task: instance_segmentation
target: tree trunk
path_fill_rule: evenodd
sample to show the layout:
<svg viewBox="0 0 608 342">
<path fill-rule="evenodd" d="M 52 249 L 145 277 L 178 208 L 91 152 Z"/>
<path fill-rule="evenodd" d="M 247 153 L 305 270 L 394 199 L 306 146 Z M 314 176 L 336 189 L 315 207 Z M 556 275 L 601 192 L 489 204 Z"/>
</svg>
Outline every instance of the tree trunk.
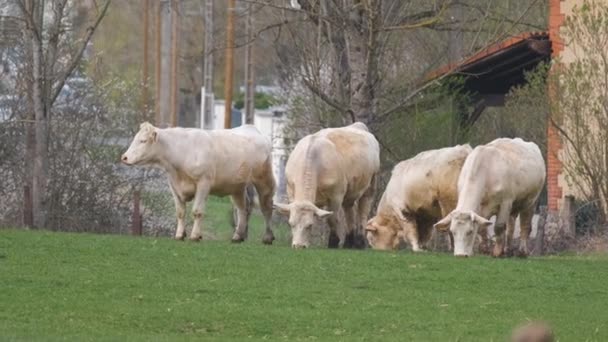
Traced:
<svg viewBox="0 0 608 342">
<path fill-rule="evenodd" d="M 34 124 L 35 120 L 33 97 L 34 82 L 31 74 L 26 76 L 27 101 L 26 108 L 27 110 L 25 126 L 26 130 L 25 145 L 24 176 L 24 188 L 28 188 L 24 193 L 24 217 L 29 216 L 24 221 L 24 226 L 31 227 L 33 224 L 33 219 L 30 214 L 33 212 L 31 206 L 33 201 L 32 197 L 33 179 L 33 168 L 35 156 L 35 148 L 36 144 L 35 133 L 35 128 Z M 34 41 L 33 32 L 27 29 L 24 33 L 24 40 L 29 43 L 26 47 L 26 52 L 27 64 L 30 68 L 33 64 L 33 44 L 30 43 Z M 31 3 L 28 2 L 29 10 L 31 10 Z"/>
<path fill-rule="evenodd" d="M 355 120 L 368 124 L 376 112 L 376 102 L 375 89 L 378 80 L 377 51 L 377 35 L 381 13 L 381 0 L 372 0 L 370 1 L 355 1 L 351 9 L 350 18 L 347 35 L 350 70 L 350 108 L 354 115 Z"/>
<path fill-rule="evenodd" d="M 34 154 L 34 160 L 32 174 L 33 178 L 32 183 L 32 197 L 34 217 L 34 226 L 38 228 L 45 228 L 47 224 L 47 200 L 48 160 L 48 120 L 46 108 L 44 102 L 44 80 L 42 68 L 42 47 L 41 42 L 34 38 L 32 41 L 33 55 L 32 73 L 33 79 L 33 99 L 35 123 L 34 124 L 35 143 Z"/>
<path fill-rule="evenodd" d="M 33 212 L 33 226 L 40 228 L 45 228 L 47 224 L 47 218 L 48 212 L 47 203 L 48 155 L 48 122 L 45 98 L 45 74 L 42 35 L 44 24 L 44 1 L 38 1 L 28 0 L 25 4 L 24 16 L 30 15 L 26 35 L 29 48 L 28 55 L 31 71 L 30 75 L 31 79 L 28 85 L 31 91 L 29 107 L 34 113 L 29 116 L 34 122 L 28 122 L 28 127 L 26 135 L 26 176 L 30 179 L 26 182 L 26 186 L 30 185 L 29 180 L 31 180 L 31 200 Z"/>
</svg>

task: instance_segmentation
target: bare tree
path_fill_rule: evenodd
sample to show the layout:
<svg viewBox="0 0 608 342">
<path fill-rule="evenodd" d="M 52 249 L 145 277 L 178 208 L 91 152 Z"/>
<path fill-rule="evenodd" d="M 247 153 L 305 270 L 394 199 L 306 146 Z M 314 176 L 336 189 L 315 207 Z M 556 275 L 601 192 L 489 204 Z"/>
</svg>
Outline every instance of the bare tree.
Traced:
<svg viewBox="0 0 608 342">
<path fill-rule="evenodd" d="M 564 38 L 574 56 L 561 62 L 554 70 L 550 86 L 554 108 L 551 120 L 563 138 L 564 146 L 564 169 L 569 186 L 585 201 L 598 201 L 600 209 L 602 223 L 608 218 L 608 147 L 608 5 L 600 1 L 586 0 L 582 5 L 575 8 L 571 16 L 567 17 L 563 31 Z"/>
<path fill-rule="evenodd" d="M 277 34 L 277 51 L 284 74 L 299 81 L 327 107 L 338 114 L 344 122 L 360 121 L 373 126 L 385 121 L 392 114 L 400 111 L 429 86 L 424 83 L 424 75 L 433 68 L 449 61 L 449 33 L 455 30 L 459 32 L 457 46 L 459 54 L 467 55 L 483 47 L 529 27 L 525 22 L 532 9 L 541 9 L 542 1 L 532 1 L 516 8 L 501 5 L 491 6 L 487 2 L 470 0 L 463 1 L 445 0 L 441 1 L 361 0 L 336 1 L 332 0 L 294 0 L 289 8 L 284 7 L 285 1 L 247 1 L 261 3 L 276 9 L 275 15 L 286 23 Z M 457 17 L 449 13 L 460 13 Z"/>
<path fill-rule="evenodd" d="M 65 0 L 15 0 L 21 11 L 23 21 L 26 23 L 24 45 L 29 60 L 25 64 L 27 76 L 30 80 L 29 86 L 31 91 L 29 99 L 33 114 L 31 118 L 34 129 L 28 134 L 27 157 L 32 159 L 31 190 L 34 218 L 34 226 L 42 228 L 47 225 L 48 205 L 47 191 L 49 163 L 49 123 L 53 106 L 66 81 L 78 66 L 90 40 L 107 11 L 111 0 L 107 0 L 101 8 L 93 4 L 95 15 L 91 22 L 85 20 L 86 24 L 80 37 L 71 21 L 76 15 L 77 2 Z"/>
</svg>

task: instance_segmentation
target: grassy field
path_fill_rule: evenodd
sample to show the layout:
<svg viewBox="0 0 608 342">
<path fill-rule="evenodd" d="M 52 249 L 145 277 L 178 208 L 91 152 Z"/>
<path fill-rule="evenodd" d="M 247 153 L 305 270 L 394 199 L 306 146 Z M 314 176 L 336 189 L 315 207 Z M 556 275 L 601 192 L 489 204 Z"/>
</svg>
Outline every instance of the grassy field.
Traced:
<svg viewBox="0 0 608 342">
<path fill-rule="evenodd" d="M 233 234 L 233 229 L 231 220 L 232 206 L 229 196 L 223 197 L 210 196 L 205 206 L 206 210 L 203 226 L 203 235 L 205 239 L 216 240 L 230 240 Z M 170 219 L 172 223 L 171 229 L 171 236 L 173 236 L 175 227 L 176 215 L 172 197 L 170 193 L 166 192 L 149 192 L 144 194 L 143 199 L 143 204 L 156 214 L 160 214 Z M 258 208 L 253 210 L 249 223 L 249 234 L 248 238 L 260 242 L 265 230 L 264 220 Z M 287 244 L 290 237 L 290 231 L 287 225 L 282 224 L 272 228 L 278 243 Z M 191 213 L 192 211 L 192 202 L 187 202 L 187 209 L 186 222 L 188 234 L 192 226 L 193 220 Z"/>
<path fill-rule="evenodd" d="M 181 242 L 164 239 L 10 230 L 0 230 L 0 340 L 185 340 L 194 339 L 223 340 L 229 339 L 457 341 L 503 341 L 513 326 L 528 319 L 544 319 L 553 326 L 560 341 L 608 341 L 608 257 L 600 256 L 497 260 L 481 257 L 458 259 L 446 255 L 315 249 L 294 251 L 285 246 L 263 246 L 258 239 L 236 246 L 225 241 Z"/>
</svg>

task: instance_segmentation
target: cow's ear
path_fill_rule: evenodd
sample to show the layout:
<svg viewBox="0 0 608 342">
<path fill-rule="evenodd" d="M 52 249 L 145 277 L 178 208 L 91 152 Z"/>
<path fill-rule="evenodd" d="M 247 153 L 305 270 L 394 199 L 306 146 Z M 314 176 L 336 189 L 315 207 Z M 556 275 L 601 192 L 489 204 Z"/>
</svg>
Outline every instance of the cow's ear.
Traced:
<svg viewBox="0 0 608 342">
<path fill-rule="evenodd" d="M 289 204 L 275 203 L 274 202 L 273 206 L 276 211 L 283 215 L 289 215 L 290 211 L 291 208 Z"/>
<path fill-rule="evenodd" d="M 329 216 L 333 214 L 333 212 L 332 211 L 328 211 L 321 209 L 317 208 L 315 211 L 315 215 L 319 218 L 321 218 L 321 219 Z"/>
<path fill-rule="evenodd" d="M 487 227 L 491 225 L 492 223 L 492 221 L 486 219 L 475 213 L 472 213 L 472 220 L 477 223 L 483 226 Z"/>
<path fill-rule="evenodd" d="M 447 231 L 450 225 L 453 214 L 452 212 L 445 217 L 444 218 L 433 225 L 434 228 L 440 231 Z"/>
<path fill-rule="evenodd" d="M 153 143 L 156 143 L 158 139 L 158 134 L 156 130 L 153 130 L 151 134 L 151 139 Z"/>
</svg>

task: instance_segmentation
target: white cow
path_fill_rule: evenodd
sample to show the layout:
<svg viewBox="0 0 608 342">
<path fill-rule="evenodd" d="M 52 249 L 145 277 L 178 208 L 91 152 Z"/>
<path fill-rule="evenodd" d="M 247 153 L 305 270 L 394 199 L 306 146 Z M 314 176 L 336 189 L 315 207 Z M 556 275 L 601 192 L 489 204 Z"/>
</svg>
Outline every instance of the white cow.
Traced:
<svg viewBox="0 0 608 342">
<path fill-rule="evenodd" d="M 519 254 L 525 257 L 528 253 L 528 241 L 532 219 L 539 195 L 544 185 L 546 173 L 544 160 L 537 145 L 520 139 L 499 138 L 486 145 L 477 146 L 467 158 L 458 179 L 458 203 L 454 210 L 434 226 L 445 230 L 448 226 L 454 237 L 454 256 L 469 256 L 473 254 L 474 237 L 480 227 L 487 227 L 491 224 L 490 217 L 496 214 L 495 231 L 496 240 L 493 252 L 494 257 L 502 256 L 504 252 L 509 250 L 510 238 L 505 242 L 505 230 L 508 224 L 512 232 L 516 216 L 520 215 L 521 234 L 520 239 Z"/>
<path fill-rule="evenodd" d="M 271 143 L 253 126 L 247 125 L 232 129 L 207 131 L 193 128 L 174 128 L 160 129 L 146 122 L 141 125 L 131 144 L 122 157 L 122 162 L 128 165 L 149 165 L 159 167 L 167 172 L 176 207 L 177 221 L 176 239 L 183 239 L 186 234 L 184 225 L 185 203 L 194 199 L 193 209 L 194 225 L 189 239 L 198 241 L 202 238 L 201 226 L 205 203 L 209 194 L 221 196 L 230 195 L 238 213 L 237 226 L 232 238 L 232 242 L 242 242 L 246 237 L 247 214 L 246 209 L 246 185 L 253 184 L 257 190 L 261 210 L 265 219 L 266 227 L 263 242 L 270 245 L 275 238 L 270 225 L 272 212 L 272 199 L 275 189 L 275 184 L 271 162 Z"/>
<path fill-rule="evenodd" d="M 468 144 L 422 152 L 412 158 L 401 162 L 395 166 L 388 184 L 378 206 L 376 214 L 367 224 L 366 228 L 368 242 L 373 249 L 397 249 L 401 237 L 411 245 L 413 251 L 420 251 L 432 235 L 433 224 L 449 213 L 456 207 L 457 199 L 457 182 L 463 165 L 472 148 Z"/>
<path fill-rule="evenodd" d="M 349 126 L 338 128 L 328 128 L 303 138 L 297 143 L 286 164 L 286 175 L 289 204 L 276 204 L 277 209 L 284 214 L 289 215 L 289 221 L 292 231 L 292 247 L 297 248 L 309 247 L 309 233 L 316 218 L 328 217 L 330 232 L 329 247 L 350 247 L 351 242 L 354 247 L 363 247 L 365 243 L 362 230 L 366 223 L 375 191 L 375 178 L 380 166 L 378 142 L 363 123 L 355 123 Z M 339 221 L 337 214 L 342 207 L 347 225 Z M 355 217 L 358 213 L 358 223 Z M 330 211 L 320 209 L 324 207 Z"/>
</svg>

